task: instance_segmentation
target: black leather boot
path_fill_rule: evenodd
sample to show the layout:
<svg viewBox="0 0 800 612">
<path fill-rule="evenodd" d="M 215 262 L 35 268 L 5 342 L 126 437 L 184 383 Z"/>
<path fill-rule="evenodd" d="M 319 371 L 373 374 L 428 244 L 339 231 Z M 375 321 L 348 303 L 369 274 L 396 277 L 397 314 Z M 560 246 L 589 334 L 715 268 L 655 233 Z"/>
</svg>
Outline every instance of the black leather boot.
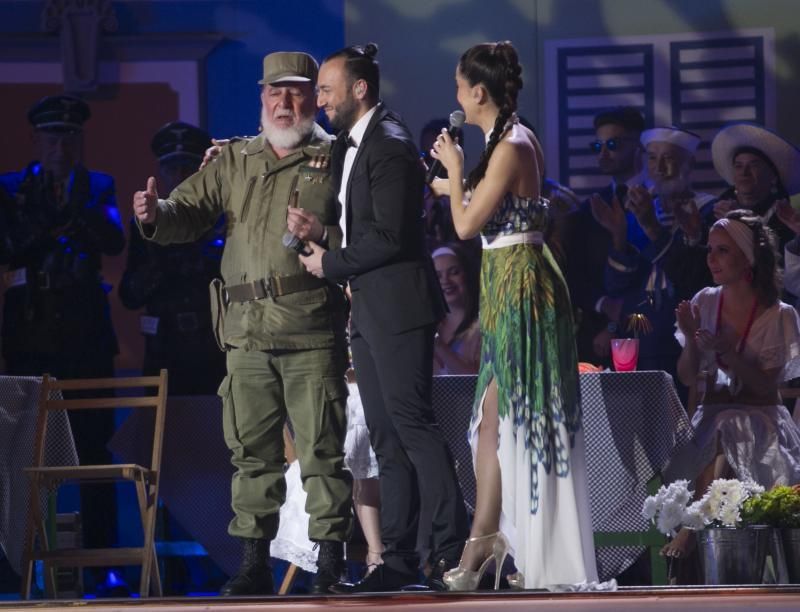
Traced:
<svg viewBox="0 0 800 612">
<path fill-rule="evenodd" d="M 331 541 L 319 541 L 319 546 L 317 564 L 317 571 L 312 584 L 312 594 L 331 594 L 330 587 L 340 581 L 345 568 L 343 543 Z"/>
<path fill-rule="evenodd" d="M 274 591 L 271 569 L 268 563 L 270 541 L 264 539 L 242 538 L 243 548 L 242 562 L 237 574 L 230 578 L 221 588 L 219 594 L 221 596 L 272 595 Z"/>
</svg>

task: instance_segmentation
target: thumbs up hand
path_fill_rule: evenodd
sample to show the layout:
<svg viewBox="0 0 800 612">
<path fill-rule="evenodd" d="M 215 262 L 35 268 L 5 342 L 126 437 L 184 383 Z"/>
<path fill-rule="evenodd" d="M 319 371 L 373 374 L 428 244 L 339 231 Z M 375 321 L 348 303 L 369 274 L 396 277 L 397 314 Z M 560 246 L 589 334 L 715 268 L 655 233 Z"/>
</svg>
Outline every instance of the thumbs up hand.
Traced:
<svg viewBox="0 0 800 612">
<path fill-rule="evenodd" d="M 144 224 L 152 224 L 156 217 L 158 197 L 156 181 L 155 177 L 150 176 L 147 181 L 146 191 L 135 191 L 133 198 L 133 208 L 134 214 L 139 221 Z"/>
</svg>

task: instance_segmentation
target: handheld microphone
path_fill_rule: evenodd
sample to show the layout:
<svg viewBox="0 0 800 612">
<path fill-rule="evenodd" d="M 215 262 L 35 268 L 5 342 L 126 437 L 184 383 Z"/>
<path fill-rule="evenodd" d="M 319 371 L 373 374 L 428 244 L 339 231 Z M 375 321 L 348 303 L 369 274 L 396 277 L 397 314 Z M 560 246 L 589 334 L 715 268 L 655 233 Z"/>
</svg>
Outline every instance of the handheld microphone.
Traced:
<svg viewBox="0 0 800 612">
<path fill-rule="evenodd" d="M 308 256 L 313 253 L 305 248 L 307 247 L 306 243 L 290 232 L 285 232 L 282 238 L 282 245 L 293 250 L 297 253 L 304 256 Z"/>
<path fill-rule="evenodd" d="M 447 131 L 451 138 L 455 139 L 465 122 L 465 113 L 460 110 L 454 110 L 449 116 L 449 120 L 450 126 Z M 435 179 L 442 168 L 441 162 L 436 158 L 431 165 L 426 175 L 425 181 L 428 185 Z"/>
</svg>

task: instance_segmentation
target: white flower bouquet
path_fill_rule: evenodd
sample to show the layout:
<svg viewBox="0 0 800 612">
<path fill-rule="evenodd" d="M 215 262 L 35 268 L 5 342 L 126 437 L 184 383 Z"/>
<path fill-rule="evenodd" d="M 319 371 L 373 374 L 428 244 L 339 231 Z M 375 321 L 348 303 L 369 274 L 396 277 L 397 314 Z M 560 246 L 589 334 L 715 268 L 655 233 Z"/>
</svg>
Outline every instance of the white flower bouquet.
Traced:
<svg viewBox="0 0 800 612">
<path fill-rule="evenodd" d="M 662 486 L 655 495 L 647 497 L 643 505 L 642 514 L 646 519 L 652 521 L 660 533 L 674 537 L 681 526 L 696 530 L 702 529 L 707 526 L 718 526 L 737 527 L 741 521 L 741 512 L 744 502 L 751 497 L 764 491 L 763 487 L 751 482 L 744 482 L 733 479 L 717 479 L 712 482 L 704 496 L 699 500 L 690 503 L 692 497 L 688 480 L 678 480 L 667 486 Z"/>
<path fill-rule="evenodd" d="M 694 529 L 701 529 L 705 526 L 722 527 L 739 527 L 741 520 L 741 511 L 746 500 L 756 495 L 764 492 L 764 488 L 753 482 L 744 482 L 734 479 L 717 479 L 712 482 L 703 498 L 694 502 L 687 508 L 684 519 L 685 526 Z"/>
<path fill-rule="evenodd" d="M 658 531 L 666 535 L 674 536 L 678 528 L 682 526 L 688 505 L 692 497 L 688 480 L 678 480 L 666 486 L 662 485 L 655 495 L 650 496 L 645 499 L 642 511 L 644 518 L 653 522 Z"/>
</svg>

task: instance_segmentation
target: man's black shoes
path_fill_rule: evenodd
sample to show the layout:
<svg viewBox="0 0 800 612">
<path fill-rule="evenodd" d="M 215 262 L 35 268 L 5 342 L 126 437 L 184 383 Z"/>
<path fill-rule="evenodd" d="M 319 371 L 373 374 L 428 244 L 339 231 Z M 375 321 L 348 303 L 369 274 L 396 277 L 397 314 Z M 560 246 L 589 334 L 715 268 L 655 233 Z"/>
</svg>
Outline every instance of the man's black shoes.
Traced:
<svg viewBox="0 0 800 612">
<path fill-rule="evenodd" d="M 431 567 L 431 571 L 425 581 L 425 585 L 430 589 L 434 591 L 447 591 L 448 589 L 443 580 L 444 574 L 451 569 L 458 565 L 458 561 L 452 561 L 442 557 L 435 562 Z"/>
<path fill-rule="evenodd" d="M 332 586 L 331 591 L 342 594 L 386 592 L 403 590 L 404 588 L 417 582 L 417 574 L 402 572 L 391 568 L 384 564 L 378 566 L 367 576 L 362 580 L 355 584 L 339 583 Z"/>
</svg>

